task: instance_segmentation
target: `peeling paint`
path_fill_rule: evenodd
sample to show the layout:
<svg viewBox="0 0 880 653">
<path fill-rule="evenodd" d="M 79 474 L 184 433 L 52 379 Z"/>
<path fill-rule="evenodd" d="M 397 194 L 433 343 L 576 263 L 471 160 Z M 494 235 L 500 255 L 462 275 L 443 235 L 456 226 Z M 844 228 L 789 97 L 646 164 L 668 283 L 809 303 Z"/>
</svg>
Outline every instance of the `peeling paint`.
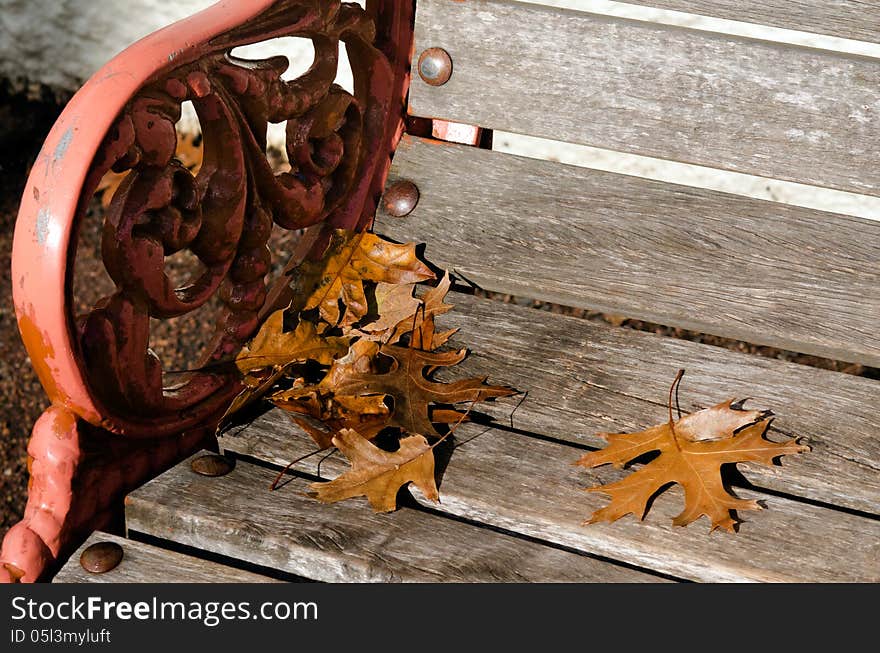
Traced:
<svg viewBox="0 0 880 653">
<path fill-rule="evenodd" d="M 64 158 L 73 140 L 73 127 L 69 127 L 62 137 L 55 150 L 53 156 L 53 163 L 58 163 Z"/>
<path fill-rule="evenodd" d="M 35 234 L 37 242 L 41 245 L 45 245 L 48 238 L 49 230 L 49 224 L 51 220 L 51 215 L 46 207 L 39 210 L 35 226 Z"/>
<path fill-rule="evenodd" d="M 55 353 L 48 336 L 41 331 L 32 315 L 34 311 L 33 306 L 28 306 L 20 312 L 18 319 L 19 330 L 33 367 L 50 400 L 54 402 L 62 395 L 56 383 L 56 372 L 52 365 Z"/>
<path fill-rule="evenodd" d="M 47 411 L 51 411 L 53 419 L 50 424 L 51 431 L 55 438 L 59 440 L 72 440 L 76 438 L 78 434 L 76 414 L 62 406 L 52 406 Z M 79 452 L 74 452 L 75 455 Z"/>
</svg>

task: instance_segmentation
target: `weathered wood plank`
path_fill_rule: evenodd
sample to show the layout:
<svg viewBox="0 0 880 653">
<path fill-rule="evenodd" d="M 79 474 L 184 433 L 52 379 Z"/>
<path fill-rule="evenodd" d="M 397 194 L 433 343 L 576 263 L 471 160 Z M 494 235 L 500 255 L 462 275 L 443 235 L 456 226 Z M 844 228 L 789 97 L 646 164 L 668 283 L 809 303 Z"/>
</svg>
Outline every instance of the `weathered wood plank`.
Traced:
<svg viewBox="0 0 880 653">
<path fill-rule="evenodd" d="M 418 5 L 413 70 L 417 70 L 418 55 L 427 47 L 443 47 L 451 54 L 454 70 L 450 82 L 433 88 L 414 75 L 410 93 L 411 113 L 503 130 L 867 194 L 880 194 L 880 68 L 876 61 L 817 50 L 607 16 L 493 0 L 458 1 L 424 0 Z"/>
<path fill-rule="evenodd" d="M 391 180 L 405 176 L 420 188 L 420 203 L 405 220 L 381 215 L 376 229 L 398 240 L 427 242 L 426 257 L 443 268 L 454 269 L 483 288 L 578 307 L 587 307 L 664 324 L 832 358 L 880 366 L 880 223 L 777 203 L 470 148 L 406 138 L 396 153 Z"/>
<path fill-rule="evenodd" d="M 294 477 L 273 493 L 267 490 L 275 472 L 239 460 L 233 472 L 221 478 L 206 478 L 192 473 L 186 461 L 128 496 L 125 518 L 129 529 L 316 580 L 334 582 L 655 582 L 661 578 L 581 555 L 527 541 L 410 508 L 383 515 L 374 514 L 365 500 L 325 506 L 305 496 L 309 481 Z"/>
<path fill-rule="evenodd" d="M 880 40 L 880 5 L 859 0 L 624 0 L 629 4 L 665 9 L 782 28 L 816 33 L 844 38 L 876 42 Z"/>
<path fill-rule="evenodd" d="M 452 345 L 469 347 L 471 355 L 460 365 L 437 376 L 448 379 L 489 375 L 491 382 L 512 386 L 529 393 L 512 415 L 515 428 L 594 448 L 605 446 L 599 432 L 637 431 L 666 420 L 668 389 L 678 369 L 687 369 L 680 395 L 682 411 L 689 412 L 732 398 L 750 398 L 749 406 L 776 411 L 771 438 L 800 437 L 813 448 L 809 454 L 785 457 L 783 467 L 741 466 L 748 481 L 759 487 L 878 515 L 880 510 L 880 414 L 875 410 L 880 384 L 873 380 L 735 352 L 717 347 L 625 329 L 613 328 L 583 320 L 456 294 L 448 299 L 458 308 L 442 318 L 441 325 L 461 328 Z M 512 411 L 522 397 L 480 405 L 479 410 L 496 418 L 499 424 L 508 425 Z"/>
<path fill-rule="evenodd" d="M 128 539 L 96 531 L 73 555 L 53 579 L 54 583 L 264 583 L 280 582 L 268 577 Z M 114 569 L 101 575 L 85 571 L 79 563 L 80 553 L 93 544 L 107 541 L 116 543 L 123 547 L 124 555 L 122 562 Z"/>
<path fill-rule="evenodd" d="M 472 354 L 450 374 L 444 371 L 439 377 L 489 376 L 492 382 L 513 386 L 529 394 L 513 415 L 514 427 L 591 447 L 605 446 L 598 433 L 641 430 L 665 420 L 668 389 L 678 369 L 687 369 L 680 395 L 682 411 L 691 412 L 733 397 L 751 398 L 749 406 L 775 410 L 774 437 L 800 437 L 812 447 L 810 454 L 786 457 L 782 467 L 744 466 L 747 479 L 759 487 L 880 515 L 880 414 L 875 409 L 880 386 L 877 381 L 632 330 L 613 328 L 566 316 L 455 294 L 449 300 L 458 307 L 443 318 L 442 325 L 461 329 L 451 344 L 470 348 Z M 521 398 L 481 406 L 480 410 L 496 417 L 500 424 L 508 424 L 512 408 Z"/>
<path fill-rule="evenodd" d="M 671 518 L 681 510 L 681 495 L 671 491 L 657 499 L 645 523 L 628 517 L 613 524 L 583 525 L 583 520 L 607 501 L 597 493 L 585 493 L 581 489 L 618 478 L 621 472 L 600 468 L 589 472 L 572 464 L 584 452 L 572 446 L 468 424 L 456 434 L 461 442 L 483 431 L 480 436 L 455 449 L 442 476 L 439 505 L 428 502 L 418 491 L 412 492 L 416 499 L 439 510 L 580 550 L 697 581 L 712 582 L 872 582 L 880 580 L 880 521 L 750 491 L 739 491 L 741 496 L 765 501 L 768 510 L 754 515 L 743 515 L 746 522 L 737 534 L 710 535 L 705 519 L 685 529 L 672 527 Z M 308 437 L 296 431 L 286 416 L 273 409 L 253 422 L 249 427 L 223 439 L 225 449 L 280 464 L 299 458 L 315 448 Z M 347 467 L 339 453 L 321 463 L 320 474 L 331 479 Z M 313 475 L 318 471 L 314 457 L 298 464 L 298 468 Z"/>
</svg>

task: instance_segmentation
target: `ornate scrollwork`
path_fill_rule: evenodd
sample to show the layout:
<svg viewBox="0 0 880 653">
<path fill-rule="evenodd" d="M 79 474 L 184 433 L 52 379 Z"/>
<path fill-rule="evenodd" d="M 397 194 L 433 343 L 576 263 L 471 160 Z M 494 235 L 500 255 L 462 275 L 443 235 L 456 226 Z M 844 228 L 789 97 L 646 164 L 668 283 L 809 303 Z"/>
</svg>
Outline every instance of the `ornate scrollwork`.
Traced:
<svg viewBox="0 0 880 653">
<path fill-rule="evenodd" d="M 269 286 L 271 255 L 266 245 L 274 224 L 284 229 L 305 229 L 299 254 L 314 253 L 329 229 L 362 227 L 372 218 L 402 126 L 412 42 L 413 2 L 396 0 L 367 0 L 367 10 L 333 0 L 222 0 L 213 7 L 135 44 L 99 71 L 71 101 L 51 132 L 29 178 L 16 225 L 13 265 L 16 310 L 23 339 L 52 404 L 35 424 L 29 445 L 29 496 L 24 518 L 5 535 L 0 553 L 0 581 L 34 581 L 43 577 L 89 533 L 119 513 L 123 494 L 206 444 L 217 420 L 238 386 L 224 362 L 256 329 L 262 316 L 289 298 L 283 279 Z M 71 277 L 77 229 L 102 178 L 110 170 L 127 173 L 105 216 L 102 245 L 104 264 L 117 288 L 78 320 L 73 314 Z M 190 314 L 215 297 L 222 306 L 214 338 L 197 369 L 172 388 L 163 387 L 162 363 L 149 349 L 150 321 Z M 235 47 L 283 36 L 301 36 L 314 41 L 315 63 L 299 80 L 282 81 L 286 58 L 247 62 L 230 55 Z M 200 171 L 193 175 L 176 160 L 176 125 L 185 101 L 194 103 L 203 130 L 204 154 Z M 267 124 L 286 121 L 290 173 L 274 175 L 265 158 Z M 185 250 L 197 257 L 201 269 L 180 288 L 166 271 L 166 257 Z M 334 85 L 339 41 L 346 43 L 355 79 L 353 95 Z"/>
<path fill-rule="evenodd" d="M 377 30 L 369 15 L 356 4 L 280 1 L 259 17 L 213 41 L 205 55 L 160 74 L 133 97 L 117 119 L 91 169 L 83 196 L 91 196 L 106 171 L 128 172 L 113 198 L 106 215 L 102 244 L 104 263 L 117 288 L 79 322 L 79 344 L 90 389 L 112 416 L 109 427 L 125 433 L 154 435 L 179 430 L 217 412 L 235 389 L 222 365 L 256 330 L 267 295 L 271 254 L 266 245 L 274 225 L 292 231 L 323 223 L 352 228 L 364 222 L 366 184 L 376 163 L 375 140 L 386 131 L 391 72 L 386 56 L 373 45 Z M 182 316 L 203 306 L 215 293 L 224 305 L 208 355 L 184 383 L 164 389 L 160 359 L 149 349 L 150 320 Z M 280 36 L 310 37 L 315 47 L 315 63 L 303 76 L 290 82 L 280 79 L 290 64 L 284 56 L 252 62 L 231 56 L 233 46 Z M 192 101 L 202 126 L 204 153 L 201 169 L 194 176 L 174 158 L 177 144 L 176 126 L 183 102 Z M 292 171 L 275 175 L 265 157 L 267 125 L 287 121 L 287 149 Z M 187 248 L 201 262 L 201 271 L 182 287 L 175 287 L 165 270 L 165 258 Z M 355 84 L 354 95 L 335 85 L 340 40 L 351 54 Z"/>
</svg>

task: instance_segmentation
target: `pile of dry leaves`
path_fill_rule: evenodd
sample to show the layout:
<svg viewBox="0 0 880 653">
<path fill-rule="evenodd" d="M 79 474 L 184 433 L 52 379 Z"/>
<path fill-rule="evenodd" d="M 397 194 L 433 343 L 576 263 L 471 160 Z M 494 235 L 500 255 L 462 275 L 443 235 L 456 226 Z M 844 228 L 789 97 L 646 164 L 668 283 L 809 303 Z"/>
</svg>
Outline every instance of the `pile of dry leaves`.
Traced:
<svg viewBox="0 0 880 653">
<path fill-rule="evenodd" d="M 453 307 L 443 302 L 451 284 L 448 275 L 418 298 L 415 285 L 436 278 L 432 271 L 416 257 L 415 244 L 397 245 L 368 232 L 356 233 L 337 230 L 323 258 L 302 263 L 291 276 L 292 305 L 269 316 L 255 339 L 239 353 L 236 363 L 246 386 L 229 409 L 223 423 L 254 401 L 264 400 L 291 413 L 295 422 L 311 436 L 320 449 L 336 447 L 350 460 L 351 470 L 331 482 L 314 484 L 315 497 L 329 503 L 356 496 L 366 496 L 376 511 L 394 511 L 398 489 L 411 482 L 436 501 L 438 494 L 434 473 L 434 449 L 467 414 L 455 406 L 516 394 L 511 388 L 487 385 L 482 377 L 441 383 L 430 378 L 438 369 L 457 365 L 468 352 L 444 347 L 455 331 L 437 332 L 434 319 Z M 384 449 L 371 442 L 382 432 Z"/>
<path fill-rule="evenodd" d="M 371 233 L 336 231 L 322 259 L 304 262 L 290 274 L 292 304 L 270 315 L 256 337 L 235 359 L 245 385 L 224 419 L 225 424 L 249 404 L 261 399 L 289 412 L 296 423 L 313 438 L 319 450 L 335 447 L 348 458 L 351 468 L 333 481 L 312 484 L 313 496 L 327 503 L 365 495 L 375 511 L 393 511 L 397 506 L 397 493 L 411 482 L 428 498 L 437 501 L 434 449 L 449 436 L 475 403 L 516 394 L 512 388 L 488 385 L 483 377 L 441 383 L 431 378 L 437 370 L 459 364 L 468 352 L 446 346 L 455 331 L 437 331 L 434 320 L 454 307 L 443 302 L 450 287 L 449 275 L 420 295 L 416 285 L 437 278 L 417 257 L 414 244 L 397 245 Z M 683 526 L 706 514 L 714 528 L 734 529 L 733 511 L 760 508 L 756 502 L 737 498 L 724 487 L 722 466 L 746 461 L 770 464 L 780 456 L 808 449 L 793 440 L 776 444 L 764 437 L 771 420 L 770 412 L 744 409 L 732 400 L 673 420 L 671 388 L 668 422 L 633 434 L 604 434 L 610 446 L 583 456 L 576 464 L 591 468 L 609 463 L 622 468 L 652 452 L 655 458 L 616 482 L 588 489 L 610 494 L 611 504 L 595 513 L 587 522 L 614 521 L 629 513 L 643 518 L 653 496 L 676 482 L 685 489 L 685 509 L 673 522 Z M 382 448 L 374 441 L 382 433 Z"/>
</svg>

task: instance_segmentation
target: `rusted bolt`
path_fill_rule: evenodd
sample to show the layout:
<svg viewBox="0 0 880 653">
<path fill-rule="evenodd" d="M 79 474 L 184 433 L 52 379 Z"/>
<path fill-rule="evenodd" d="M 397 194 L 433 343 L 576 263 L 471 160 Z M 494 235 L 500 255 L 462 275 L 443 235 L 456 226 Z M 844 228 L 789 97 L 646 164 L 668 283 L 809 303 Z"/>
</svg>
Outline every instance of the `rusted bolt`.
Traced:
<svg viewBox="0 0 880 653">
<path fill-rule="evenodd" d="M 233 463 L 225 457 L 214 454 L 209 454 L 200 457 L 192 461 L 191 466 L 192 471 L 198 474 L 209 477 L 219 477 L 228 474 L 234 467 Z"/>
<path fill-rule="evenodd" d="M 406 180 L 401 180 L 392 184 L 386 191 L 383 197 L 383 203 L 385 211 L 390 215 L 394 217 L 403 217 L 410 214 L 415 208 L 418 203 L 420 195 L 418 188 L 412 181 Z"/>
<path fill-rule="evenodd" d="M 420 55 L 418 63 L 418 70 L 421 77 L 427 84 L 434 86 L 440 86 L 446 83 L 450 79 L 452 72 L 452 61 L 450 55 L 444 49 L 435 47 L 426 50 Z"/>
<path fill-rule="evenodd" d="M 98 574 L 107 572 L 117 567 L 123 558 L 124 554 L 123 548 L 119 544 L 112 542 L 98 542 L 85 549 L 81 555 L 80 560 L 81 565 L 87 572 Z"/>
</svg>

